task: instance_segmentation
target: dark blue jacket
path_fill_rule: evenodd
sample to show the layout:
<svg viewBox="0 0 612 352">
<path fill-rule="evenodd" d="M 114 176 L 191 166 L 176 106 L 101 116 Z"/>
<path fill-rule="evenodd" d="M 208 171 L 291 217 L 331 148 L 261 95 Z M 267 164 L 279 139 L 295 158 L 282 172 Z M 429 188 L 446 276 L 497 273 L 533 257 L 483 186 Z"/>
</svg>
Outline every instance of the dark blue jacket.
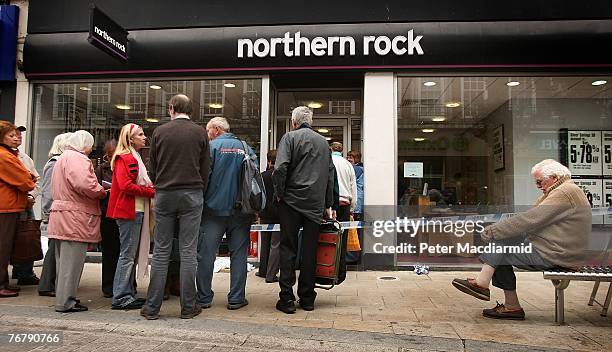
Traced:
<svg viewBox="0 0 612 352">
<path fill-rule="evenodd" d="M 227 216 L 234 215 L 239 182 L 242 162 L 245 154 L 241 140 L 231 133 L 228 132 L 221 135 L 210 142 L 211 166 L 211 171 L 209 177 L 208 187 L 205 196 L 205 214 L 216 216 Z M 250 156 L 255 155 L 252 149 L 248 147 Z"/>
</svg>

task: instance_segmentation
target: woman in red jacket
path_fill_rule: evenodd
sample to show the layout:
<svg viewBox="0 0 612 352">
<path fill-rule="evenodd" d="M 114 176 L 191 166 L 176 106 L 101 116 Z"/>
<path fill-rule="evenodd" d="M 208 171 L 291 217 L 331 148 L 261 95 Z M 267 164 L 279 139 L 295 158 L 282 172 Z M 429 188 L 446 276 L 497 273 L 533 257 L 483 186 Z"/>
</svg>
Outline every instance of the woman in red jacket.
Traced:
<svg viewBox="0 0 612 352">
<path fill-rule="evenodd" d="M 149 178 L 144 164 L 138 152 L 146 144 L 146 137 L 141 127 L 135 124 L 126 124 L 121 130 L 116 149 L 111 161 L 111 166 L 113 173 L 107 216 L 116 220 L 120 234 L 120 254 L 117 264 L 113 285 L 113 292 L 112 309 L 140 309 L 144 303 L 145 299 L 135 298 L 134 275 L 136 253 L 141 242 L 140 258 L 144 260 L 138 271 L 145 274 L 147 267 L 149 241 L 149 232 L 148 219 L 150 199 L 154 197 L 155 191 Z"/>
</svg>

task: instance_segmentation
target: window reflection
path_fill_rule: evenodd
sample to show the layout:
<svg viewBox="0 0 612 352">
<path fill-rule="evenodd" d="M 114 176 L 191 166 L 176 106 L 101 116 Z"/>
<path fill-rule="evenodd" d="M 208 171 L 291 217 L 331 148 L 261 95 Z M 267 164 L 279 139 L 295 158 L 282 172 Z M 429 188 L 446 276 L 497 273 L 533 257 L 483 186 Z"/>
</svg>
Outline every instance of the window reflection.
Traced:
<svg viewBox="0 0 612 352">
<path fill-rule="evenodd" d="M 251 79 L 223 79 L 188 81 L 97 82 L 39 84 L 34 85 L 34 97 L 33 112 L 34 120 L 33 157 L 38 168 L 42 170 L 53 138 L 60 133 L 82 129 L 88 130 L 95 138 L 94 152 L 90 155 L 93 161 L 102 156 L 102 148 L 106 140 L 117 138 L 120 129 L 124 124 L 132 122 L 142 126 L 146 135 L 150 136 L 155 128 L 169 120 L 167 102 L 174 94 L 185 94 L 193 100 L 194 113 L 191 117 L 193 121 L 204 126 L 213 116 L 222 116 L 228 119 L 232 132 L 249 143 L 259 155 L 261 120 L 261 79 Z"/>
</svg>

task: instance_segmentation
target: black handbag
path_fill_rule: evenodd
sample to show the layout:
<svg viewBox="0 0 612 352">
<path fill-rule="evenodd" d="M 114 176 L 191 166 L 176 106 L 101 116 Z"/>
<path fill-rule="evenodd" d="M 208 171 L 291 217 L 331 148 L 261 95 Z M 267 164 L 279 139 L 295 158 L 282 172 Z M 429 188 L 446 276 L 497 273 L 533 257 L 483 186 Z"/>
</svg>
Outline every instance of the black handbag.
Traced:
<svg viewBox="0 0 612 352">
<path fill-rule="evenodd" d="M 41 235 L 40 226 L 41 220 L 29 219 L 25 220 L 17 220 L 17 228 L 11 258 L 11 264 L 20 263 L 26 263 L 36 261 L 42 259 L 43 257 L 41 242 Z"/>
</svg>

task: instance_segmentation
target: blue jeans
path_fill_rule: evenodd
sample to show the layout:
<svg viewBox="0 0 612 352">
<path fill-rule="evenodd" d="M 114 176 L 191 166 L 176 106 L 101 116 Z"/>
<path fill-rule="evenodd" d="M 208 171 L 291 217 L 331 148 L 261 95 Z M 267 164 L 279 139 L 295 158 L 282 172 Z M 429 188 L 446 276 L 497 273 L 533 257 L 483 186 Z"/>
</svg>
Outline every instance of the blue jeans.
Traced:
<svg viewBox="0 0 612 352">
<path fill-rule="evenodd" d="M 188 314 L 193 312 L 196 298 L 195 281 L 197 263 L 196 259 L 198 231 L 201 220 L 203 205 L 203 191 L 199 189 L 182 189 L 180 190 L 157 190 L 155 198 L 155 206 L 156 222 L 154 234 L 154 249 L 151 264 L 151 276 L 147 295 L 146 310 L 151 314 L 158 314 L 161 307 L 164 293 L 175 230 L 176 219 L 179 218 L 179 251 L 180 255 L 181 307 L 182 313 Z"/>
<path fill-rule="evenodd" d="M 200 235 L 198 241 L 197 300 L 199 304 L 211 304 L 214 294 L 211 288 L 214 268 L 214 264 L 221 239 L 225 233 L 229 241 L 230 261 L 230 290 L 228 294 L 228 304 L 241 304 L 245 299 L 246 276 L 247 272 L 247 258 L 250 238 L 249 234 L 252 217 L 240 214 L 231 216 L 216 216 L 204 215 L 200 230 Z"/>
<path fill-rule="evenodd" d="M 112 302 L 113 306 L 123 307 L 135 301 L 134 273 L 135 263 L 135 259 L 139 244 L 144 213 L 137 212 L 134 220 L 117 219 L 116 222 L 118 226 L 120 235 L 120 253 L 114 278 L 113 285 L 113 297 Z"/>
</svg>

